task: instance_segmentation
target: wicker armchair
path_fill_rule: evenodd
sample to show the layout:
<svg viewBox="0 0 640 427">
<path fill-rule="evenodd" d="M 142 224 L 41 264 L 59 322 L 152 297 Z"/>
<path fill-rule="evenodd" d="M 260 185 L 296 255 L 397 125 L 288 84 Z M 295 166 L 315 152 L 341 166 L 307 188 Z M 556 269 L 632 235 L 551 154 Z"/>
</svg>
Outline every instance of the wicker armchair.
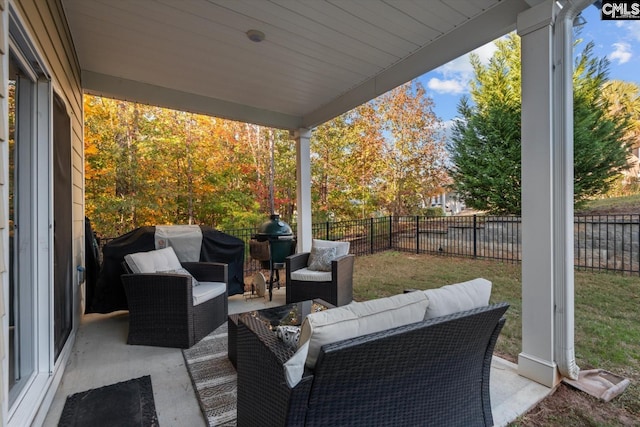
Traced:
<svg viewBox="0 0 640 427">
<path fill-rule="evenodd" d="M 314 299 L 321 299 L 330 303 L 336 306 L 340 306 L 348 304 L 353 301 L 353 272 L 355 256 L 351 254 L 342 255 L 331 261 L 331 272 L 329 280 L 304 280 L 297 278 L 295 273 L 299 272 L 307 268 L 310 252 L 304 252 L 289 256 L 285 259 L 286 269 L 286 304 Z M 348 252 L 348 243 L 342 242 L 340 243 L 346 243 L 346 252 Z M 314 243 L 319 241 L 314 239 Z"/>
<path fill-rule="evenodd" d="M 228 313 L 228 295 L 226 291 L 217 296 L 194 306 L 192 279 L 188 276 L 169 273 L 140 273 L 121 275 L 127 298 L 129 309 L 129 325 L 128 344 L 184 348 L 189 348 L 226 321 Z M 198 286 L 206 286 L 206 282 L 222 282 L 228 285 L 228 264 L 205 262 L 185 262 L 181 265 L 200 282 L 205 282 Z"/>
<path fill-rule="evenodd" d="M 314 370 L 306 368 L 301 381 L 291 389 L 285 380 L 284 364 L 295 352 L 282 341 L 260 320 L 252 317 L 241 318 L 238 325 L 237 360 L 238 387 L 237 396 L 238 426 L 262 426 L 267 419 L 272 426 L 307 425 L 389 426 L 428 425 L 467 426 L 489 426 L 493 424 L 489 387 L 491 359 L 496 341 L 504 323 L 502 317 L 509 304 L 501 303 L 410 324 L 322 346 Z"/>
</svg>

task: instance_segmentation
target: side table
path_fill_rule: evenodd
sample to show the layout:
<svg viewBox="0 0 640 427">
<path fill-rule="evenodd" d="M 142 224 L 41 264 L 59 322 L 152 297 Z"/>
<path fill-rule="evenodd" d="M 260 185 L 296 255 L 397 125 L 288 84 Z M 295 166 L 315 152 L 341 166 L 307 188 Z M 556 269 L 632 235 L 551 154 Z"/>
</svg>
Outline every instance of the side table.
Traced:
<svg viewBox="0 0 640 427">
<path fill-rule="evenodd" d="M 285 305 L 246 312 L 228 315 L 228 357 L 233 366 L 237 369 L 237 333 L 239 320 L 244 316 L 250 316 L 258 319 L 265 323 L 270 329 L 275 330 L 279 326 L 287 325 L 300 326 L 307 315 L 313 312 L 327 309 L 336 307 L 335 306 L 321 299 L 314 299 Z"/>
</svg>

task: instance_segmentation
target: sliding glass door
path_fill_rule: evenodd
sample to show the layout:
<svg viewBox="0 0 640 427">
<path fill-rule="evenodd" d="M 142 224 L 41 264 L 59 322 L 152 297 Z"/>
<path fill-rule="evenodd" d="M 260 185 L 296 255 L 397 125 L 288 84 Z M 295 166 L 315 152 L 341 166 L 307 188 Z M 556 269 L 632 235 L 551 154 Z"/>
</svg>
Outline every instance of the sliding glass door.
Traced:
<svg viewBox="0 0 640 427">
<path fill-rule="evenodd" d="M 9 266 L 9 355 L 9 419 L 21 419 L 21 412 L 29 413 L 41 393 L 54 367 L 53 294 L 53 207 L 54 200 L 52 177 L 52 131 L 56 122 L 53 118 L 53 93 L 50 79 L 41 60 L 27 38 L 12 8 L 10 8 L 9 81 L 8 113 L 9 117 L 8 178 Z M 62 323 L 57 338 L 64 342 L 69 335 L 70 325 L 67 307 L 63 307 Z M 66 112 L 60 109 L 57 120 L 63 130 Z M 69 140 L 70 136 L 62 130 L 60 140 Z M 71 215 L 61 211 L 60 215 L 67 215 L 66 220 L 70 220 Z M 69 291 L 66 284 L 62 292 L 66 295 Z"/>
</svg>

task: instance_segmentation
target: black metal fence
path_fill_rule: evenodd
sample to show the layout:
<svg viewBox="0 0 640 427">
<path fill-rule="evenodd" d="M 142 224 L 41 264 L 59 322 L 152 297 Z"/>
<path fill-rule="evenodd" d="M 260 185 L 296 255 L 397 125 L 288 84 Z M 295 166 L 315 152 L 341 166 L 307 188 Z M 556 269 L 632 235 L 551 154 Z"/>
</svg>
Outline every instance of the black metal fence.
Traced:
<svg viewBox="0 0 640 427">
<path fill-rule="evenodd" d="M 319 239 L 349 241 L 351 245 L 350 253 L 359 256 L 390 250 L 458 257 L 500 260 L 506 262 L 521 262 L 521 219 L 517 216 L 473 216 L 434 217 L 418 216 L 384 217 L 334 222 L 316 223 L 312 225 L 312 236 Z M 574 218 L 574 264 L 576 268 L 614 271 L 640 275 L 640 214 L 634 215 L 603 215 L 579 216 Z M 245 241 L 245 274 L 249 275 L 260 269 L 259 263 L 251 259 L 248 252 L 248 241 L 258 232 L 257 228 L 222 230 Z M 292 227 L 295 233 L 295 223 Z"/>
</svg>

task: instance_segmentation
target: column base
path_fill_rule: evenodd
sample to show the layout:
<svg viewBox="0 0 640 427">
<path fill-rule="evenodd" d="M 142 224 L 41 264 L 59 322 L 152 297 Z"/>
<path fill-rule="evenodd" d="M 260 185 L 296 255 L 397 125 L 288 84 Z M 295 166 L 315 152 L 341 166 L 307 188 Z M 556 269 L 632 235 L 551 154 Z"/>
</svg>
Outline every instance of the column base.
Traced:
<svg viewBox="0 0 640 427">
<path fill-rule="evenodd" d="M 555 363 L 546 361 L 524 353 L 520 353 L 518 356 L 518 374 L 548 387 L 553 388 L 561 381 L 561 377 Z"/>
</svg>

